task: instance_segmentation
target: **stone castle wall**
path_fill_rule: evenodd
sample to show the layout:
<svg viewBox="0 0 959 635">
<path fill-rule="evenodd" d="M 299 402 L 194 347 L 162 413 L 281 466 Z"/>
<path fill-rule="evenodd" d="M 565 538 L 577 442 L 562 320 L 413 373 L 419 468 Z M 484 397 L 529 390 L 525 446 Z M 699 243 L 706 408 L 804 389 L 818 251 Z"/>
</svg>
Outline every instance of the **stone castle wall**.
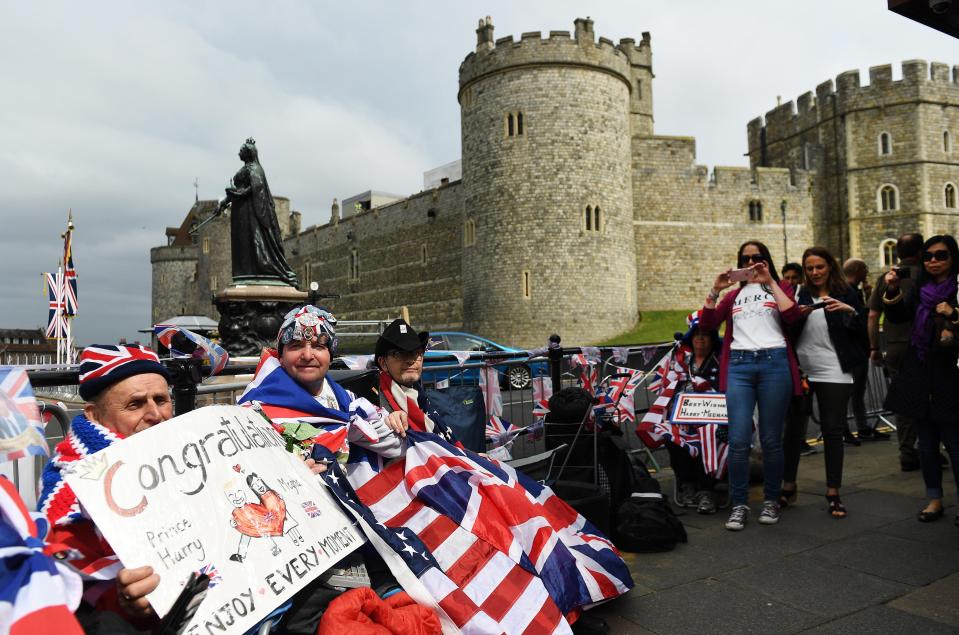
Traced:
<svg viewBox="0 0 959 635">
<path fill-rule="evenodd" d="M 902 64 L 902 79 L 894 81 L 890 64 L 869 68 L 869 85 L 862 86 L 859 71 L 847 71 L 819 85 L 814 96 L 810 91 L 799 97 L 795 106 L 790 101 L 747 124 L 750 164 L 813 169 L 818 175 L 814 190 L 814 240 L 833 249 L 838 255 L 863 257 L 871 266 L 883 265 L 881 245 L 906 231 L 919 231 L 927 235 L 957 232 L 959 219 L 955 208 L 946 208 L 944 193 L 946 183 L 956 183 L 959 178 L 959 155 L 951 141 L 947 150 L 942 136 L 948 131 L 952 135 L 959 131 L 959 67 L 910 59 Z M 882 210 L 879 189 L 889 183 L 897 189 L 897 209 Z M 879 135 L 885 133 L 890 137 L 889 153 L 882 154 Z"/>
<path fill-rule="evenodd" d="M 578 20 L 576 38 L 555 31 L 545 40 L 537 33 L 525 33 L 519 43 L 505 37 L 467 57 L 460 70 L 463 153 L 466 222 L 475 222 L 476 242 L 463 251 L 463 314 L 467 330 L 524 346 L 540 346 L 550 332 L 560 330 L 569 341 L 580 342 L 611 337 L 636 320 L 635 296 L 626 291 L 634 285 L 635 257 L 632 235 L 632 191 L 629 168 L 631 69 L 627 56 L 607 40 L 596 41 Z M 523 129 L 510 134 L 507 116 L 522 116 Z M 598 226 L 593 216 L 587 228 L 586 213 L 600 208 Z"/>
<path fill-rule="evenodd" d="M 802 250 L 812 244 L 810 176 L 804 172 L 791 173 L 787 169 L 761 168 L 716 167 L 711 175 L 707 167 L 695 164 L 695 140 L 689 137 L 637 136 L 632 140 L 635 243 L 637 278 L 636 294 L 641 310 L 694 309 L 701 305 L 717 274 L 726 268 L 735 267 L 738 246 L 747 240 L 758 240 L 768 245 L 778 270 L 783 266 L 783 230 L 780 205 L 784 199 L 787 204 L 787 234 L 790 259 L 797 260 Z M 762 204 L 762 220 L 750 220 L 749 204 L 752 200 Z"/>
<path fill-rule="evenodd" d="M 454 182 L 386 206 L 371 209 L 325 225 L 310 227 L 283 242 L 290 264 L 301 278 L 301 288 L 308 288 L 310 282 L 317 281 L 320 292 L 338 293 L 342 297 L 321 301 L 333 310 L 341 320 L 378 320 L 398 316 L 402 306 L 407 306 L 415 327 L 428 329 L 459 328 L 463 325 L 462 300 L 462 255 L 463 189 L 460 182 Z M 358 275 L 350 275 L 353 261 L 358 265 Z"/>
<path fill-rule="evenodd" d="M 199 257 L 198 248 L 194 246 L 182 247 L 163 246 L 151 248 L 152 285 L 151 300 L 152 309 L 151 316 L 152 323 L 182 315 L 208 315 L 208 307 L 202 305 L 202 297 L 197 288 L 196 279 L 197 264 Z"/>
</svg>

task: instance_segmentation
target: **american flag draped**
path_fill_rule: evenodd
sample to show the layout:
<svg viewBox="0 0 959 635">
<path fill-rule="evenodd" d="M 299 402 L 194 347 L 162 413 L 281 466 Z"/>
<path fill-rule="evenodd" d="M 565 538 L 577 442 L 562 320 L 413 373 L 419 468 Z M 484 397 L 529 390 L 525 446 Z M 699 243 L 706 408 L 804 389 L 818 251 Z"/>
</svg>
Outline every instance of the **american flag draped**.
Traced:
<svg viewBox="0 0 959 635">
<path fill-rule="evenodd" d="M 173 353 L 180 355 L 191 355 L 191 353 L 184 352 L 177 349 L 173 340 L 176 335 L 181 335 L 196 346 L 196 351 L 204 353 L 209 364 L 209 376 L 217 375 L 224 369 L 229 361 L 229 354 L 224 348 L 212 341 L 194 332 L 179 326 L 163 324 L 156 324 L 154 328 L 154 332 L 159 342 Z"/>
<path fill-rule="evenodd" d="M 580 610 L 624 593 L 633 585 L 628 569 L 609 540 L 551 491 L 505 465 L 459 449 L 434 434 L 409 431 L 406 457 L 386 465 L 370 456 L 352 455 L 346 468 L 349 490 L 339 477 L 338 466 L 326 474 L 332 489 L 383 543 L 370 539 L 376 547 L 388 546 L 384 556 L 400 583 L 415 600 L 434 608 L 445 622 L 465 633 L 566 633 Z"/>
</svg>

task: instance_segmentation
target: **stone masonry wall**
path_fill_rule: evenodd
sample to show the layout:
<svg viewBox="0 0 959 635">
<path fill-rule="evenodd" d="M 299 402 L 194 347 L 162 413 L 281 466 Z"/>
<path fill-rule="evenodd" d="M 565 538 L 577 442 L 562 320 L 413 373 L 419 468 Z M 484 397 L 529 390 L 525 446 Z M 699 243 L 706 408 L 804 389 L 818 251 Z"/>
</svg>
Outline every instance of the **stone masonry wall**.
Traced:
<svg viewBox="0 0 959 635">
<path fill-rule="evenodd" d="M 302 288 L 308 288 L 309 282 L 317 281 L 321 292 L 338 293 L 342 297 L 322 301 L 341 319 L 355 320 L 372 319 L 379 320 L 399 316 L 401 307 L 407 305 L 414 326 L 427 329 L 460 328 L 463 322 L 462 303 L 462 279 L 463 189 L 461 183 L 457 181 L 386 206 L 375 208 L 333 223 L 311 227 L 284 242 L 286 252 L 295 271 L 300 275 Z M 359 277 L 350 278 L 351 259 L 355 253 L 359 263 Z"/>
<path fill-rule="evenodd" d="M 584 343 L 615 335 L 635 321 L 635 257 L 632 236 L 632 195 L 629 175 L 630 69 L 626 56 L 607 40 L 593 41 L 591 32 L 579 29 L 575 41 L 562 32 L 543 40 L 539 33 L 525 33 L 519 43 L 506 37 L 468 57 L 460 70 L 465 218 L 476 223 L 476 244 L 463 250 L 463 312 L 466 329 L 519 346 L 541 346 L 551 332 L 560 332 L 568 344 Z M 504 124 L 507 113 L 523 113 L 524 133 L 510 137 Z M 598 207 L 601 211 L 600 231 L 586 228 L 585 209 Z"/>
<path fill-rule="evenodd" d="M 201 298 L 197 291 L 196 278 L 198 251 L 197 247 L 177 247 L 163 246 L 152 248 L 150 253 L 152 270 L 152 309 L 151 318 L 154 323 L 177 316 L 195 314 L 206 314 L 204 310 L 200 310 Z"/>
<path fill-rule="evenodd" d="M 768 245 L 778 270 L 784 263 L 780 202 L 787 201 L 787 234 L 790 259 L 797 260 L 802 250 L 812 244 L 810 176 L 802 171 L 792 175 L 785 169 L 716 168 L 711 178 L 707 166 L 695 165 L 695 140 L 687 137 L 635 136 L 632 143 L 637 285 L 640 310 L 693 309 L 700 307 L 717 274 L 727 268 L 734 267 L 738 246 L 747 240 L 758 240 Z M 762 221 L 749 221 L 749 201 L 759 201 L 762 205 Z"/>
<path fill-rule="evenodd" d="M 815 98 L 809 92 L 797 99 L 798 113 L 791 101 L 748 123 L 750 164 L 813 168 L 819 174 L 814 192 L 815 238 L 845 256 L 861 257 L 874 266 L 883 265 L 881 243 L 897 238 L 902 232 L 919 231 L 927 236 L 942 232 L 954 233 L 959 227 L 956 209 L 945 207 L 944 185 L 959 180 L 959 158 L 951 139 L 948 150 L 942 136 L 947 131 L 952 137 L 959 129 L 959 67 L 910 59 L 902 64 L 902 79 L 894 81 L 890 64 L 869 68 L 869 85 L 861 85 L 859 71 L 848 71 L 831 80 L 817 86 Z M 879 190 L 888 183 L 898 190 L 896 209 L 881 210 Z M 891 152 L 882 155 L 879 140 L 882 133 L 890 134 Z"/>
</svg>

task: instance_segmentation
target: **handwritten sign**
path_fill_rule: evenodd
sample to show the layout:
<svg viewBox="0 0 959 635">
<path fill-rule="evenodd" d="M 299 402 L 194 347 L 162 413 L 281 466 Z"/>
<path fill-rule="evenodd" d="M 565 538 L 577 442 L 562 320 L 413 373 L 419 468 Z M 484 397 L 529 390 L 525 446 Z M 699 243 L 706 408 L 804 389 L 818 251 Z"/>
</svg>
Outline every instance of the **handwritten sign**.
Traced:
<svg viewBox="0 0 959 635">
<path fill-rule="evenodd" d="M 170 609 L 191 572 L 204 572 L 211 578 L 210 589 L 185 633 L 242 633 L 366 540 L 336 505 L 325 487 L 300 459 L 286 451 L 284 440 L 258 412 L 235 406 L 209 406 L 167 421 L 130 437 L 84 459 L 65 479 L 127 569 L 150 564 L 160 576 L 160 586 L 147 597 L 160 617 Z"/>
<path fill-rule="evenodd" d="M 727 424 L 726 397 L 723 393 L 680 393 L 675 397 L 671 420 L 674 424 Z"/>
</svg>

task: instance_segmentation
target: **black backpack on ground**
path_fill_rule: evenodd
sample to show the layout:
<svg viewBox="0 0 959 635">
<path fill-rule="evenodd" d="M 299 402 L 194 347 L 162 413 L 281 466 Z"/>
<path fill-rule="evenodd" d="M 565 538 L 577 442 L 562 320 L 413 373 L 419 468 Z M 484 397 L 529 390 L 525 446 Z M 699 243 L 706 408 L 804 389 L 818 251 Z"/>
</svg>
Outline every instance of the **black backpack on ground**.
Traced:
<svg viewBox="0 0 959 635">
<path fill-rule="evenodd" d="M 673 550 L 678 542 L 687 543 L 687 536 L 682 523 L 672 510 L 662 493 L 660 485 L 650 474 L 637 452 L 624 452 L 630 464 L 630 491 L 628 497 L 615 507 L 612 537 L 614 543 L 620 550 L 630 552 L 656 552 Z"/>
</svg>

